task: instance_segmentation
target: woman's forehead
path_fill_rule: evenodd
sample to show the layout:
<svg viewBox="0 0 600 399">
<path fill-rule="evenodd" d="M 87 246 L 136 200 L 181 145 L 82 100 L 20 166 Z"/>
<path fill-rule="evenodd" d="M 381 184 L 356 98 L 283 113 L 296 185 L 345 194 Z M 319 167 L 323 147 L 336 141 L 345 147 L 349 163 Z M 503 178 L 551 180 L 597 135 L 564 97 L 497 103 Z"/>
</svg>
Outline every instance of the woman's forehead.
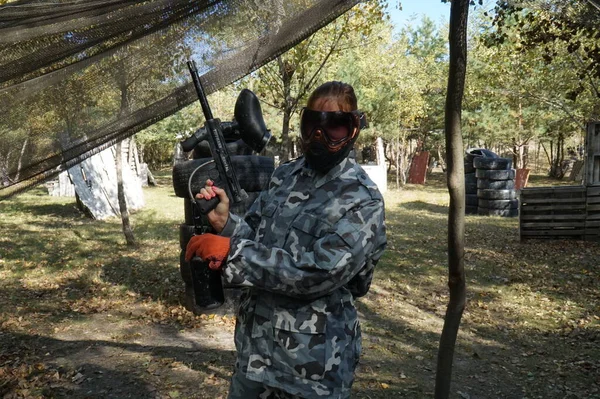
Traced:
<svg viewBox="0 0 600 399">
<path fill-rule="evenodd" d="M 328 111 L 326 112 L 341 111 L 350 112 L 351 110 L 349 105 L 344 103 L 343 99 L 338 97 L 322 97 L 317 99 L 316 99 L 310 108 L 317 111 Z"/>
</svg>

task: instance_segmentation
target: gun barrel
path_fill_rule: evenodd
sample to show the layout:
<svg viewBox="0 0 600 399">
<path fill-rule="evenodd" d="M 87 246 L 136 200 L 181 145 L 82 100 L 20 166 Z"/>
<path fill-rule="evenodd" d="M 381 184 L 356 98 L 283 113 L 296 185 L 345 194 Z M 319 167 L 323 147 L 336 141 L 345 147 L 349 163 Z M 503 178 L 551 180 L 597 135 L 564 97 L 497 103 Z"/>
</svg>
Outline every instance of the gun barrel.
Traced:
<svg viewBox="0 0 600 399">
<path fill-rule="evenodd" d="M 205 94 L 201 83 L 196 64 L 194 60 L 192 60 L 187 62 L 188 68 L 192 76 L 192 79 L 200 102 L 206 119 L 207 120 L 213 119 L 213 116 Z"/>
<path fill-rule="evenodd" d="M 187 64 L 190 71 L 205 118 L 204 131 L 208 140 L 212 155 L 218 171 L 220 182 L 217 184 L 222 184 L 229 198 L 234 204 L 242 201 L 247 195 L 240 185 L 230 159 L 223 133 L 224 128 L 229 129 L 233 128 L 233 124 L 227 124 L 223 126 L 220 120 L 213 118 L 207 99 L 202 86 L 196 65 L 194 60 L 189 60 Z M 201 200 L 201 209 L 202 213 L 206 213 L 215 207 L 219 203 L 217 196 L 208 201 Z M 191 141 L 185 144 L 192 145 Z"/>
</svg>

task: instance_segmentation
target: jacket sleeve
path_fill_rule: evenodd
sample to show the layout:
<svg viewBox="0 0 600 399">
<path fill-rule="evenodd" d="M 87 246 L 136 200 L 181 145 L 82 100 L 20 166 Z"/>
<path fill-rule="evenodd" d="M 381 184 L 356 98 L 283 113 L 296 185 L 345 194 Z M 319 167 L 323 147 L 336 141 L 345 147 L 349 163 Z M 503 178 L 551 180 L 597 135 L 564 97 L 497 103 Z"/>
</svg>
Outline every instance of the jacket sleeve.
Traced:
<svg viewBox="0 0 600 399">
<path fill-rule="evenodd" d="M 299 298 L 312 299 L 328 294 L 353 281 L 352 285 L 361 286 L 363 291 L 367 290 L 372 276 L 372 269 L 384 250 L 386 243 L 384 216 L 384 205 L 382 199 L 368 199 L 346 213 L 336 224 L 327 230 L 311 247 L 299 252 L 296 256 L 281 248 L 269 248 L 244 236 L 235 234 L 231 238 L 231 247 L 227 263 L 223 270 L 226 281 L 232 284 L 246 286 L 254 286 L 265 290 Z M 360 294 L 357 289 L 353 294 Z M 362 284 L 356 284 L 360 279 Z"/>
<path fill-rule="evenodd" d="M 228 237 L 236 236 L 238 237 L 249 238 L 254 237 L 256 229 L 261 218 L 262 210 L 263 197 L 267 191 L 265 189 L 252 204 L 243 218 L 242 218 L 229 212 L 229 217 L 223 230 L 220 235 Z"/>
</svg>

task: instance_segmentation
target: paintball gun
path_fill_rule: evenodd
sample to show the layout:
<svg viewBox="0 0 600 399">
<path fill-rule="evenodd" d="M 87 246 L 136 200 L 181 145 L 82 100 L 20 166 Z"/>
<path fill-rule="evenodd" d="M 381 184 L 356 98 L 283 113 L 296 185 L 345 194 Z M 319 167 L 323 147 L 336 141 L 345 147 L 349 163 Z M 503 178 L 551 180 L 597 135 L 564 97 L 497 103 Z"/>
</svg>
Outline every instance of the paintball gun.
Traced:
<svg viewBox="0 0 600 399">
<path fill-rule="evenodd" d="M 191 174 L 188 181 L 188 192 L 192 206 L 194 229 L 194 234 L 203 234 L 210 231 L 211 227 L 203 222 L 202 215 L 205 215 L 217 206 L 220 198 L 216 197 L 209 200 L 197 199 L 191 189 L 191 185 L 195 172 L 205 166 L 214 162 L 219 175 L 214 184 L 224 189 L 232 205 L 239 203 L 248 197 L 247 193 L 241 188 L 231 161 L 225 137 L 236 140 L 240 139 L 254 151 L 259 152 L 265 147 L 271 136 L 270 132 L 265 126 L 259 101 L 252 91 L 245 89 L 241 91 L 236 102 L 234 112 L 234 120 L 230 122 L 222 122 L 213 116 L 198 74 L 196 63 L 192 60 L 187 63 L 205 118 L 205 124 L 191 136 L 179 144 L 186 153 L 192 150 L 203 141 L 208 141 L 213 160 L 204 163 L 197 167 Z M 219 272 L 209 269 L 207 263 L 196 257 L 189 262 L 194 282 L 194 291 L 195 301 L 198 306 L 205 309 L 216 308 L 224 303 L 224 295 L 221 277 Z"/>
<path fill-rule="evenodd" d="M 266 127 L 263 120 L 260 105 L 254 93 L 246 89 L 242 90 L 236 102 L 234 113 L 234 122 L 222 122 L 218 119 L 214 119 L 202 86 L 195 61 L 188 61 L 188 66 L 206 121 L 204 127 L 195 132 L 192 136 L 180 143 L 184 151 L 191 151 L 200 141 L 208 140 L 212 155 L 221 181 L 215 183 L 225 189 L 231 202 L 235 204 L 244 200 L 248 196 L 240 186 L 231 162 L 224 137 L 224 133 L 233 138 L 240 138 L 256 152 L 260 152 L 267 144 L 271 136 L 270 132 Z M 216 207 L 219 201 L 218 196 L 208 200 L 194 201 L 201 213 L 205 214 Z"/>
</svg>

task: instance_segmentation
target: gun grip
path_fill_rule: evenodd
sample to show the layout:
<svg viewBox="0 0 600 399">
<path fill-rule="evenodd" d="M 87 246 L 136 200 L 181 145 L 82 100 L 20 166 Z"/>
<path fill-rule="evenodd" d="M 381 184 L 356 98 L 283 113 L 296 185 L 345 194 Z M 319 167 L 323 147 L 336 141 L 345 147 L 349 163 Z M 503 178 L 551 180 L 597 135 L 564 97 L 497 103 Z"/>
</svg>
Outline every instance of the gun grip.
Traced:
<svg viewBox="0 0 600 399">
<path fill-rule="evenodd" d="M 195 205 L 199 210 L 201 214 L 205 215 L 212 210 L 219 204 L 220 200 L 218 196 L 215 196 L 209 200 L 201 199 L 196 199 L 195 201 Z"/>
</svg>

